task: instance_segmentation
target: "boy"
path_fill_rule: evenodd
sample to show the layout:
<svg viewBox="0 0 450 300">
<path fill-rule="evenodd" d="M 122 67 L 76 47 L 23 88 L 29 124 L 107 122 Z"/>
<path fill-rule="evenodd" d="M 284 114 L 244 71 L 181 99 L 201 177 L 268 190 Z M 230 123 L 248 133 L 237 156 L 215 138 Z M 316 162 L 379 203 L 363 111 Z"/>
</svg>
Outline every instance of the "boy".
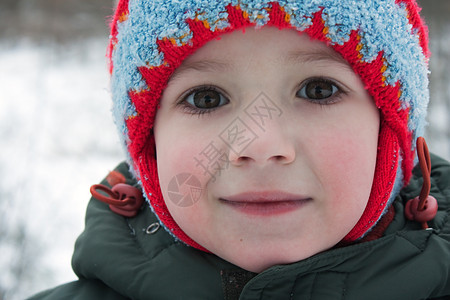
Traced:
<svg viewBox="0 0 450 300">
<path fill-rule="evenodd" d="M 95 199 L 89 204 L 85 231 L 77 242 L 72 266 L 81 280 L 39 295 L 51 298 L 169 299 L 449 299 L 450 293 L 449 164 L 433 156 L 431 197 L 427 197 L 427 153 L 420 156 L 424 181 L 418 167 L 413 173 L 416 138 L 422 136 L 428 99 L 427 78 L 428 49 L 426 28 L 418 14 L 419 9 L 413 0 L 331 1 L 124 1 L 119 2 L 112 28 L 110 51 L 115 120 L 126 148 L 132 176 L 124 163 L 108 176 L 109 188 L 101 184 L 92 188 L 93 197 L 108 203 L 109 207 Z M 407 201 L 419 195 L 424 182 L 420 203 Z M 141 191 L 148 203 L 141 205 Z"/>
</svg>

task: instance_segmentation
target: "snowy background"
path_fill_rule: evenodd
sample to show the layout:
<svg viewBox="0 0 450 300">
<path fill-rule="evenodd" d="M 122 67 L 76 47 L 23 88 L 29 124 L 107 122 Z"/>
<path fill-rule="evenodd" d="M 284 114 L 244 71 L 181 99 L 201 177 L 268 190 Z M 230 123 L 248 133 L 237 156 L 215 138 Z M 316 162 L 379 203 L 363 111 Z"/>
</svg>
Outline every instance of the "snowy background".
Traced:
<svg viewBox="0 0 450 300">
<path fill-rule="evenodd" d="M 38 291 L 76 279 L 71 270 L 70 263 L 75 239 L 83 229 L 85 208 L 90 197 L 89 187 L 100 180 L 124 158 L 110 114 L 110 100 L 105 55 L 108 34 L 107 17 L 111 14 L 112 0 L 67 0 L 63 1 L 41 0 L 1 0 L 0 5 L 0 273 L 0 299 L 22 299 Z M 432 102 L 429 115 L 430 129 L 427 133 L 428 142 L 433 152 L 450 159 L 450 67 L 450 23 L 447 17 L 450 12 L 450 1 L 443 0 L 423 1 L 424 13 L 430 28 L 432 57 L 431 66 L 431 82 Z"/>
</svg>

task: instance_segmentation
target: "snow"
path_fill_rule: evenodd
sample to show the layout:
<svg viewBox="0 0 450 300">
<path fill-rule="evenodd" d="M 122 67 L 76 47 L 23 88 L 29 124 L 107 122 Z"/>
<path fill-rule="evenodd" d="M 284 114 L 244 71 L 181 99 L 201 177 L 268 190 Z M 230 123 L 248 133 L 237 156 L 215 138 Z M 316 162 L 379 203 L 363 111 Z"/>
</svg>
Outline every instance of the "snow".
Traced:
<svg viewBox="0 0 450 300">
<path fill-rule="evenodd" d="M 0 43 L 0 139 L 1 143 L 0 170 L 0 224 L 4 228 L 0 240 L 0 269 L 5 270 L 17 268 L 26 257 L 28 263 L 18 278 L 23 279 L 19 284 L 11 273 L 0 274 L 0 287 L 9 287 L 8 299 L 21 299 L 40 290 L 75 279 L 70 263 L 75 239 L 83 229 L 85 208 L 90 197 L 89 186 L 97 183 L 124 158 L 110 114 L 110 95 L 108 90 L 109 78 L 104 55 L 107 41 L 103 39 L 92 39 L 75 44 L 57 45 L 49 43 L 38 45 L 24 41 L 14 44 Z M 15 238 L 22 227 L 27 241 L 16 246 Z M 17 252 L 17 248 L 24 250 L 23 257 Z"/>
</svg>

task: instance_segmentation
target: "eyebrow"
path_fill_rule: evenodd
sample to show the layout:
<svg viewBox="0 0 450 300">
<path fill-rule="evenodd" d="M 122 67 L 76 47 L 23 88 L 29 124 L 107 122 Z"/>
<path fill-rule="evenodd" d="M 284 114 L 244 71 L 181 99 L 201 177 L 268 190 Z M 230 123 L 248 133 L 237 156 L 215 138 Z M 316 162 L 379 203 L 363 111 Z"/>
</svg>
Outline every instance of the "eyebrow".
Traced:
<svg viewBox="0 0 450 300">
<path fill-rule="evenodd" d="M 351 67 L 348 63 L 340 54 L 333 50 L 329 48 L 318 48 L 311 50 L 305 50 L 303 49 L 299 50 L 291 51 L 285 56 L 281 57 L 281 62 L 288 64 L 299 64 L 317 62 L 323 62 L 321 61 L 328 62 L 338 63 L 345 67 L 351 69 Z"/>
<path fill-rule="evenodd" d="M 208 72 L 212 73 L 217 72 L 223 72 L 227 70 L 231 69 L 231 64 L 225 61 L 209 60 L 201 60 L 203 61 L 187 62 L 183 63 L 182 65 L 175 70 L 171 77 L 169 81 L 173 81 L 180 77 L 182 77 L 183 73 L 189 72 L 189 71 L 193 70 L 201 72 Z"/>
</svg>

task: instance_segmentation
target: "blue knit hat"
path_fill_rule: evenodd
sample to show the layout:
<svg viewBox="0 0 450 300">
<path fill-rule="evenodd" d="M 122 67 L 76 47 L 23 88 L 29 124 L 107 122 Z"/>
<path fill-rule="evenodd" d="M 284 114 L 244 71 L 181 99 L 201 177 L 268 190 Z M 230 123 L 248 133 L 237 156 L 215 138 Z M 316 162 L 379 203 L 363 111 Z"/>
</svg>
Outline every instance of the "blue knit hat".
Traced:
<svg viewBox="0 0 450 300">
<path fill-rule="evenodd" d="M 294 29 L 326 44 L 342 55 L 360 77 L 380 111 L 381 120 L 375 176 L 369 201 L 361 219 L 343 240 L 352 242 L 367 233 L 378 221 L 401 189 L 409 181 L 414 163 L 414 140 L 424 132 L 426 109 L 429 99 L 428 84 L 428 41 L 427 30 L 419 15 L 420 9 L 414 0 L 288 0 L 278 1 L 232 0 L 225 1 L 213 0 L 120 0 L 112 25 L 109 52 L 114 118 L 135 176 L 139 179 L 145 196 L 162 223 L 172 234 L 186 243 L 200 249 L 204 249 L 183 232 L 170 215 L 162 196 L 157 173 L 154 138 L 152 129 L 160 97 L 171 75 L 189 55 L 209 41 L 225 33 L 246 27 L 258 27 L 271 26 Z"/>
</svg>

